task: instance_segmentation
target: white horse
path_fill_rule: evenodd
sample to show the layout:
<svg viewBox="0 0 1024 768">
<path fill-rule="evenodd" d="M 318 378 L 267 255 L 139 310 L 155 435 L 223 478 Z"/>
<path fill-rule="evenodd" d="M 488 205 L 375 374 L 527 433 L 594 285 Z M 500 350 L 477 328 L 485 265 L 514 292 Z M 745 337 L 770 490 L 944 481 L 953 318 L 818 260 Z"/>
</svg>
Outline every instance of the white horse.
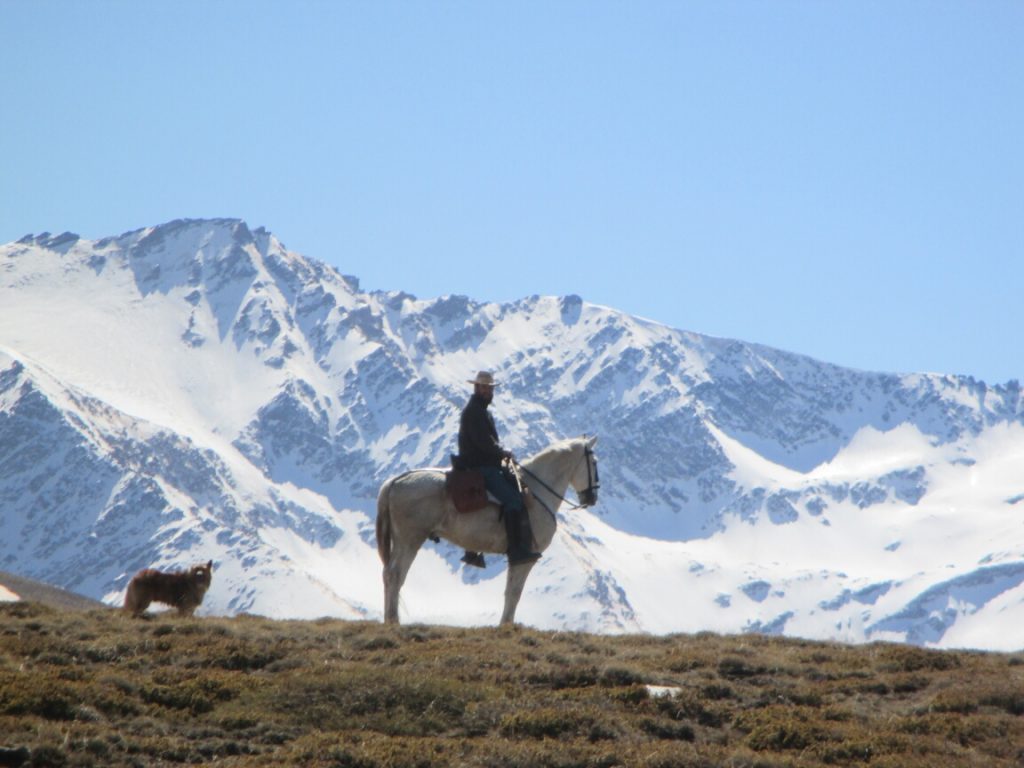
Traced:
<svg viewBox="0 0 1024 768">
<path fill-rule="evenodd" d="M 419 469 L 393 477 L 383 483 L 378 497 L 376 527 L 378 551 L 382 561 L 385 598 L 384 621 L 398 624 L 399 593 L 412 563 L 422 545 L 429 537 L 442 537 L 462 548 L 475 552 L 506 553 L 508 544 L 505 526 L 494 503 L 477 512 L 459 514 L 445 488 L 444 469 Z M 597 500 L 598 479 L 596 458 L 593 452 L 597 437 L 582 437 L 557 442 L 520 464 L 524 481 L 529 490 L 527 506 L 534 540 L 532 550 L 540 552 L 550 546 L 557 524 L 555 513 L 570 483 L 580 499 L 579 507 L 594 505 Z M 534 562 L 508 567 L 502 624 L 511 624 L 527 577 Z"/>
</svg>

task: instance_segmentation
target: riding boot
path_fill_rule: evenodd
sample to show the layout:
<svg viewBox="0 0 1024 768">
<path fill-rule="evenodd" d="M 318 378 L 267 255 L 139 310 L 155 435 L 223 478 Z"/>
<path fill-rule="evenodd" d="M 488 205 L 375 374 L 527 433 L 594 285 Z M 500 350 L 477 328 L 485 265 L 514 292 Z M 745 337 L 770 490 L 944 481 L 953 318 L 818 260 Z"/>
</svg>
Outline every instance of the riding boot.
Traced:
<svg viewBox="0 0 1024 768">
<path fill-rule="evenodd" d="M 509 566 L 534 562 L 540 559 L 541 555 L 531 549 L 533 541 L 532 531 L 528 512 L 523 510 L 513 513 L 506 509 L 503 514 L 509 546 L 508 551 Z"/>
</svg>

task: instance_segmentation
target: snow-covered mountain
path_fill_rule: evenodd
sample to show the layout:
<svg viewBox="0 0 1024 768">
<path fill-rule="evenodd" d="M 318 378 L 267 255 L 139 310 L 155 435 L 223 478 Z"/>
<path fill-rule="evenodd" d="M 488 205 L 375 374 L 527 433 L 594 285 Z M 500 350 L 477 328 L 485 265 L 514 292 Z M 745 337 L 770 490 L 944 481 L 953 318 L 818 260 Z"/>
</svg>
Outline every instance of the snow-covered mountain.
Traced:
<svg viewBox="0 0 1024 768">
<path fill-rule="evenodd" d="M 236 220 L 178 221 L 96 241 L 42 234 L 0 247 L 0 567 L 116 604 L 135 570 L 147 566 L 173 568 L 212 558 L 217 568 L 202 612 L 380 618 L 383 598 L 372 526 L 377 491 L 384 478 L 414 466 L 444 465 L 455 446 L 458 416 L 476 370 L 491 369 L 505 382 L 492 406 L 505 442 L 522 457 L 561 437 L 596 432 L 602 473 L 600 503 L 590 510 L 563 509 L 555 542 L 532 573 L 516 617 L 533 626 L 601 631 L 754 631 L 859 642 L 874 639 L 997 649 L 1024 647 L 1024 408 L 1017 381 L 994 387 L 965 376 L 870 374 L 773 349 L 685 332 L 569 297 L 530 297 L 510 304 L 484 304 L 457 295 L 424 301 L 403 293 L 363 292 L 357 280 L 288 250 L 271 234 Z M 495 557 L 486 571 L 465 572 L 457 561 L 462 552 L 443 542 L 422 550 L 403 592 L 403 621 L 493 624 L 500 613 L 505 564 Z"/>
</svg>

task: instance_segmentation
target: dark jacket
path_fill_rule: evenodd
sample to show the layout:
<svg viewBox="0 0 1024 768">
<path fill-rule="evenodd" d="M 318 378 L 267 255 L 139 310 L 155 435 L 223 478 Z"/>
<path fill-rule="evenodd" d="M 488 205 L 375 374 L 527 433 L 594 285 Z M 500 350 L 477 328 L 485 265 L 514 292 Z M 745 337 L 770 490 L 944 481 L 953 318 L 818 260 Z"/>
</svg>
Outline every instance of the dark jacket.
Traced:
<svg viewBox="0 0 1024 768">
<path fill-rule="evenodd" d="M 500 466 L 506 454 L 499 441 L 494 421 L 487 409 L 488 405 L 480 395 L 473 394 L 461 414 L 458 442 L 460 464 L 465 467 Z"/>
</svg>

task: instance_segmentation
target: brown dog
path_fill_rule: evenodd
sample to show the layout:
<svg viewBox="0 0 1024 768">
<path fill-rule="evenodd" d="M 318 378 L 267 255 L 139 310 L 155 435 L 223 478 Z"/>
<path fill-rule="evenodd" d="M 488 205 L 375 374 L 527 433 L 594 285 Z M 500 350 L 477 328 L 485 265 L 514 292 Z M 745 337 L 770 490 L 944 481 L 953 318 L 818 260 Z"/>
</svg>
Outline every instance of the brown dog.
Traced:
<svg viewBox="0 0 1024 768">
<path fill-rule="evenodd" d="M 190 616 L 201 603 L 212 581 L 212 560 L 206 564 L 193 566 L 190 570 L 167 573 L 152 569 L 145 569 L 138 572 L 129 583 L 124 600 L 124 609 L 136 617 L 140 617 L 152 601 L 162 603 L 175 607 L 181 616 Z"/>
</svg>

